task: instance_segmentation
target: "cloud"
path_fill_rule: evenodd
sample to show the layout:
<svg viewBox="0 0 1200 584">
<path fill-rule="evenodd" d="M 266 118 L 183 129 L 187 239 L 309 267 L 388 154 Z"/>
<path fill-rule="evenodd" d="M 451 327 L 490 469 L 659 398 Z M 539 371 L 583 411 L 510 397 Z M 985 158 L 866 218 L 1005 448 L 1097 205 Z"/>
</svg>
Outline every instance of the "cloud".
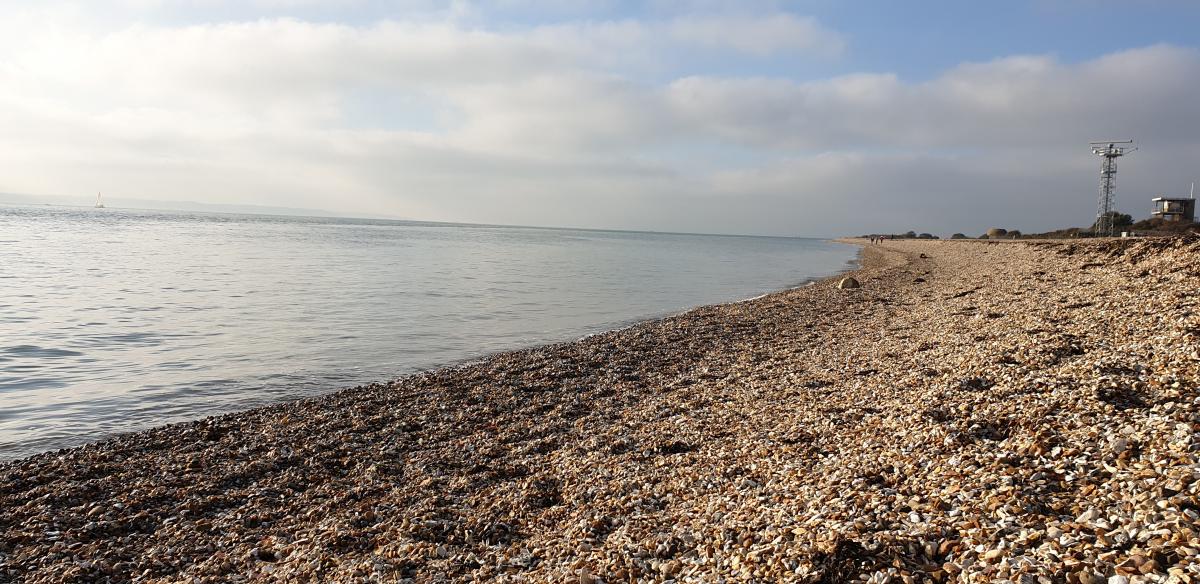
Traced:
<svg viewBox="0 0 1200 584">
<path fill-rule="evenodd" d="M 826 235 L 880 230 L 979 231 L 995 223 L 1030 231 L 1090 221 L 1096 170 L 1085 143 L 1096 138 L 1136 137 L 1145 145 L 1121 170 L 1122 202 L 1176 187 L 1198 153 L 1187 120 L 1200 118 L 1200 53 L 1186 47 L 1150 46 L 1069 64 L 1049 55 L 1022 55 L 960 65 L 917 83 L 886 72 L 861 72 L 813 80 L 704 74 L 706 55 L 748 64 L 779 55 L 835 60 L 847 41 L 809 18 L 769 11 L 758 16 L 686 14 L 651 20 L 576 21 L 511 28 L 473 25 L 471 18 L 449 17 L 351 24 L 284 19 L 186 25 L 142 24 L 96 29 L 76 18 L 24 10 L 0 28 L 0 164 L 0 191 L 58 194 L 106 192 L 106 196 L 297 206 L 443 220 L 699 231 Z"/>
<path fill-rule="evenodd" d="M 1152 136 L 1156 141 L 1177 144 L 1195 140 L 1188 128 L 1172 121 L 1200 117 L 1200 102 L 1188 97 L 1198 89 L 1194 77 L 1200 73 L 1200 53 L 1192 49 L 1158 46 L 1112 54 L 1081 64 L 1065 64 L 1047 56 L 1025 56 L 961 65 L 927 82 L 906 84 L 891 74 L 859 74 L 806 83 L 780 79 L 683 78 L 670 84 L 669 98 L 690 124 L 739 143 L 786 150 L 819 151 L 852 148 L 942 148 L 967 149 L 1065 146 L 1087 142 L 1097 136 Z"/>
</svg>

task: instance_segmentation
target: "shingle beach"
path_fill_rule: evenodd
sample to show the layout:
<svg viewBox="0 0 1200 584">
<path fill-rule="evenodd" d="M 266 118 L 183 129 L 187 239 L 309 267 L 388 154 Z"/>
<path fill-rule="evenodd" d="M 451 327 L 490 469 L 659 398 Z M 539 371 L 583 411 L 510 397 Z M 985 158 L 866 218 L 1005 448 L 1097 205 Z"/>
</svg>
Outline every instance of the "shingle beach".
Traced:
<svg viewBox="0 0 1200 584">
<path fill-rule="evenodd" d="M 1200 239 L 1071 242 L 896 241 L 864 246 L 858 288 L 840 289 L 837 278 L 739 303 L 706 307 L 573 342 L 492 356 L 484 361 L 300 401 L 125 435 L 95 444 L 0 464 L 0 582 L 722 582 L 1200 582 Z"/>
</svg>

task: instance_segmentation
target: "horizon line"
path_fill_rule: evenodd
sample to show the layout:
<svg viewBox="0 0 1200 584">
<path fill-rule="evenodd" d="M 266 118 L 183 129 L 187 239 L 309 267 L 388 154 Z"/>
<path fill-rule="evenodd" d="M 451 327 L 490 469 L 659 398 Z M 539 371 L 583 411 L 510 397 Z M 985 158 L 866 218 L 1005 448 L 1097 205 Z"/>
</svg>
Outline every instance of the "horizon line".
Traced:
<svg viewBox="0 0 1200 584">
<path fill-rule="evenodd" d="M 278 207 L 251 204 L 241 205 L 228 205 L 265 209 L 291 209 L 299 212 L 294 214 L 246 211 L 204 211 L 168 207 L 160 208 L 120 206 L 106 206 L 105 209 L 144 211 L 170 211 L 180 213 L 197 213 L 227 215 L 245 215 L 265 217 L 290 217 L 312 219 L 350 219 L 368 221 L 382 221 L 400 223 L 411 223 L 441 226 L 527 229 L 563 231 L 582 231 L 612 233 L 630 233 L 664 235 L 788 239 L 833 240 L 844 236 L 819 236 L 749 234 L 737 233 L 712 233 L 681 231 L 662 231 L 656 230 L 517 224 L 493 223 L 479 223 L 456 221 L 445 221 L 383 217 L 371 217 L 341 214 L 321 209 Z M 0 200 L 0 205 L 23 206 L 45 206 L 87 209 L 94 207 L 84 204 L 48 203 L 19 203 Z M 206 206 L 222 206 L 226 204 L 187 201 L 180 203 Z M 36 195 L 21 195 L 14 193 L 0 193 L 0 196 L 7 195 L 34 197 L 43 197 Z M 163 203 L 169 205 L 171 201 L 161 201 L 149 199 L 140 200 Z M 306 215 L 301 212 L 323 213 L 326 215 Z M 59 197 L 54 195 L 45 197 Z"/>
</svg>

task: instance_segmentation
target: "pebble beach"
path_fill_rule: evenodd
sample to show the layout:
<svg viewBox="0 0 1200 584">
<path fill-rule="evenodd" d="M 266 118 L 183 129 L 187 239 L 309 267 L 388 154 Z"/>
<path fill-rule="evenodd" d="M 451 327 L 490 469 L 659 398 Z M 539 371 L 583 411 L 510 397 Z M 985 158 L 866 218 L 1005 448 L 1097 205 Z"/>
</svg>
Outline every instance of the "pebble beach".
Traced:
<svg viewBox="0 0 1200 584">
<path fill-rule="evenodd" d="M 0 464 L 0 582 L 681 582 L 945 582 L 1200 583 L 1200 240 L 1190 238 L 1091 241 L 864 241 L 857 287 L 839 286 L 840 277 L 738 303 L 710 306 L 572 342 L 495 355 L 485 360 L 303 400 L 120 436 L 88 445 Z"/>
</svg>

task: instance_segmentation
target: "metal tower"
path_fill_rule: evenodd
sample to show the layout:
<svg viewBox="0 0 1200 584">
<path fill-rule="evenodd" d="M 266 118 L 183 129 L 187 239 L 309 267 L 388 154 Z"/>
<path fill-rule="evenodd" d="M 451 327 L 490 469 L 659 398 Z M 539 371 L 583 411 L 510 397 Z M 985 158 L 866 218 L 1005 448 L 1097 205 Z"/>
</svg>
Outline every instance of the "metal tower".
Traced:
<svg viewBox="0 0 1200 584">
<path fill-rule="evenodd" d="M 1091 142 L 1092 152 L 1103 158 L 1100 177 L 1099 198 L 1096 222 L 1093 229 L 1094 234 L 1100 236 L 1112 236 L 1114 231 L 1113 218 L 1115 211 L 1115 175 L 1117 171 L 1116 159 L 1137 149 L 1118 145 L 1123 144 L 1133 144 L 1133 140 L 1121 141 Z"/>
</svg>

